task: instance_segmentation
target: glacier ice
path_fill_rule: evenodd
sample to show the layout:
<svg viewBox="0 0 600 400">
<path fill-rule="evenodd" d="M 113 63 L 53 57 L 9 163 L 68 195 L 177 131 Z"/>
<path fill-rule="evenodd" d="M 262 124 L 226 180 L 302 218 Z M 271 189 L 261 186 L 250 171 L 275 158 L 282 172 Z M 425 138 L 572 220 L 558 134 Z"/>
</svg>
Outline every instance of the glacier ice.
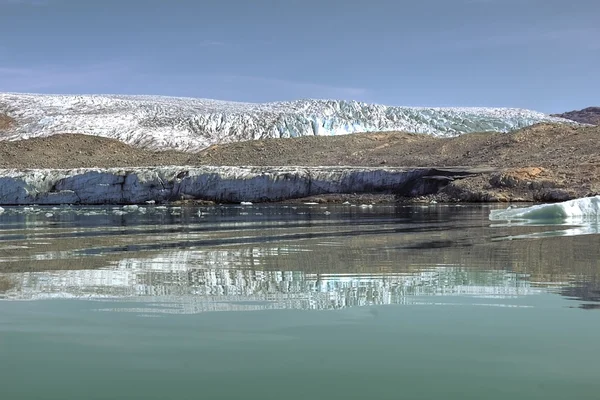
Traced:
<svg viewBox="0 0 600 400">
<path fill-rule="evenodd" d="M 397 107 L 338 100 L 305 100 L 257 104 L 201 99 L 152 96 L 87 95 L 53 95 L 0 93 L 0 112 L 15 118 L 16 126 L 0 134 L 0 139 L 17 140 L 63 133 L 80 133 L 117 139 L 132 145 L 153 149 L 199 150 L 213 144 L 255 139 L 320 135 L 339 135 L 360 132 L 385 131 L 399 131 L 449 136 L 478 131 L 490 131 L 505 132 L 543 122 L 575 123 L 571 121 L 524 109 L 486 108 L 447 108 Z"/>
<path fill-rule="evenodd" d="M 173 166 L 150 168 L 64 169 L 0 170 L 0 205 L 61 204 L 143 204 L 148 201 L 156 202 L 178 200 L 184 198 L 196 198 L 226 202 L 248 202 L 275 201 L 331 193 L 351 193 L 391 191 L 428 173 L 428 169 L 377 168 L 359 167 L 216 167 L 210 166 L 198 167 Z M 125 206 L 122 212 L 146 210 L 141 206 Z"/>
<path fill-rule="evenodd" d="M 489 218 L 492 220 L 566 220 L 576 218 L 580 219 L 585 218 L 596 218 L 600 217 L 600 196 L 581 198 L 558 203 L 543 204 L 526 207 L 509 208 L 500 210 L 491 210 Z"/>
</svg>

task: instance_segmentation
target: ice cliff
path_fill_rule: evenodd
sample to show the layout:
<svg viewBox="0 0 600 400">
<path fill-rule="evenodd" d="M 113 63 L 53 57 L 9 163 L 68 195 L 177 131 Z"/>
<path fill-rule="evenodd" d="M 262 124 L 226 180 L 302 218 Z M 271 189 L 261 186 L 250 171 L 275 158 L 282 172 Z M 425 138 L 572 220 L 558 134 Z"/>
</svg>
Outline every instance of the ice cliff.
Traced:
<svg viewBox="0 0 600 400">
<path fill-rule="evenodd" d="M 331 193 L 351 193 L 392 191 L 429 173 L 427 169 L 325 167 L 324 167 L 177 167 L 89 169 L 57 170 L 44 169 L 22 170 L 0 170 L 0 205 L 51 204 L 134 204 L 152 200 L 159 202 L 183 199 L 203 199 L 223 202 L 260 201 L 275 201 Z"/>
<path fill-rule="evenodd" d="M 339 135 L 360 132 L 383 131 L 399 131 L 449 136 L 478 131 L 491 131 L 504 132 L 543 122 L 574 123 L 567 120 L 524 109 L 480 108 L 432 108 L 398 107 L 333 100 L 305 100 L 258 104 L 201 99 L 145 96 L 89 95 L 52 95 L 0 93 L 0 114 L 8 115 L 14 122 L 11 127 L 0 132 L 0 139 L 16 140 L 62 133 L 81 133 L 117 139 L 132 145 L 153 149 L 197 150 L 213 144 L 255 139 L 320 135 Z"/>
</svg>

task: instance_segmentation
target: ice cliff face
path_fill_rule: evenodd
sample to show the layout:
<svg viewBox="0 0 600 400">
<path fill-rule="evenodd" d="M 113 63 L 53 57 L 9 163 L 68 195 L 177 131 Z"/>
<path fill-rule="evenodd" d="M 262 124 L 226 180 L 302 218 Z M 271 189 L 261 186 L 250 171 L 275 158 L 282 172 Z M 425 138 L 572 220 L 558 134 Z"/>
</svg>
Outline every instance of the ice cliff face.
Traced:
<svg viewBox="0 0 600 400">
<path fill-rule="evenodd" d="M 275 201 L 331 193 L 350 193 L 391 191 L 428 173 L 427 169 L 373 168 L 300 167 L 281 167 L 277 168 L 261 167 L 157 167 L 157 168 L 53 170 L 49 169 L 27 170 L 0 170 L 0 205 L 47 204 L 128 204 L 149 201 L 163 202 L 184 199 L 203 199 L 226 202 L 257 201 Z"/>
<path fill-rule="evenodd" d="M 0 93 L 0 114 L 5 114 L 15 120 L 14 126 L 0 133 L 0 139 L 16 140 L 62 133 L 81 133 L 118 139 L 132 145 L 155 149 L 197 150 L 213 144 L 255 139 L 321 135 L 339 135 L 360 132 L 385 131 L 399 131 L 449 136 L 478 131 L 491 131 L 504 132 L 542 122 L 574 123 L 567 120 L 528 110 L 492 108 L 432 108 L 394 107 L 361 103 L 352 101 L 322 100 L 305 100 L 260 104 L 231 102 L 202 99 L 142 96 L 80 95 L 48 95 Z"/>
</svg>

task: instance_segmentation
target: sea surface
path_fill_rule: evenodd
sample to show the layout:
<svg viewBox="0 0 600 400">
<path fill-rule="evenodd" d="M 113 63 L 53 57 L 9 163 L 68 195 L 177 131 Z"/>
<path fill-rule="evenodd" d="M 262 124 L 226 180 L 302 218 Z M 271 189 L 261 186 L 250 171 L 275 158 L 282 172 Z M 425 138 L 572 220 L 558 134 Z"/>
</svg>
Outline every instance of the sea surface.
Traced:
<svg viewBox="0 0 600 400">
<path fill-rule="evenodd" d="M 299 204 L 198 207 L 170 207 L 151 205 L 140 207 L 6 207 L 0 218 L 0 391 L 2 399 L 439 399 L 600 399 L 600 236 L 597 224 L 572 225 L 489 221 L 491 206 L 443 205 L 404 206 Z"/>
</svg>

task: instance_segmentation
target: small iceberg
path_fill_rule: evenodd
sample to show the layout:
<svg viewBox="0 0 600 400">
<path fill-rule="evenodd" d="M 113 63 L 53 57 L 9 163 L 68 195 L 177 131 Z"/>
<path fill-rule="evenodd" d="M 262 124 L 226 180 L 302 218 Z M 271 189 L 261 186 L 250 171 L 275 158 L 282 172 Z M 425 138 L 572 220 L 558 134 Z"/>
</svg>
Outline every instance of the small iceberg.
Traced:
<svg viewBox="0 0 600 400">
<path fill-rule="evenodd" d="M 558 203 L 544 204 L 527 207 L 516 208 L 510 207 L 506 209 L 496 210 L 491 210 L 489 217 L 490 220 L 558 220 L 598 218 L 600 217 L 600 196 L 581 198 Z"/>
</svg>

